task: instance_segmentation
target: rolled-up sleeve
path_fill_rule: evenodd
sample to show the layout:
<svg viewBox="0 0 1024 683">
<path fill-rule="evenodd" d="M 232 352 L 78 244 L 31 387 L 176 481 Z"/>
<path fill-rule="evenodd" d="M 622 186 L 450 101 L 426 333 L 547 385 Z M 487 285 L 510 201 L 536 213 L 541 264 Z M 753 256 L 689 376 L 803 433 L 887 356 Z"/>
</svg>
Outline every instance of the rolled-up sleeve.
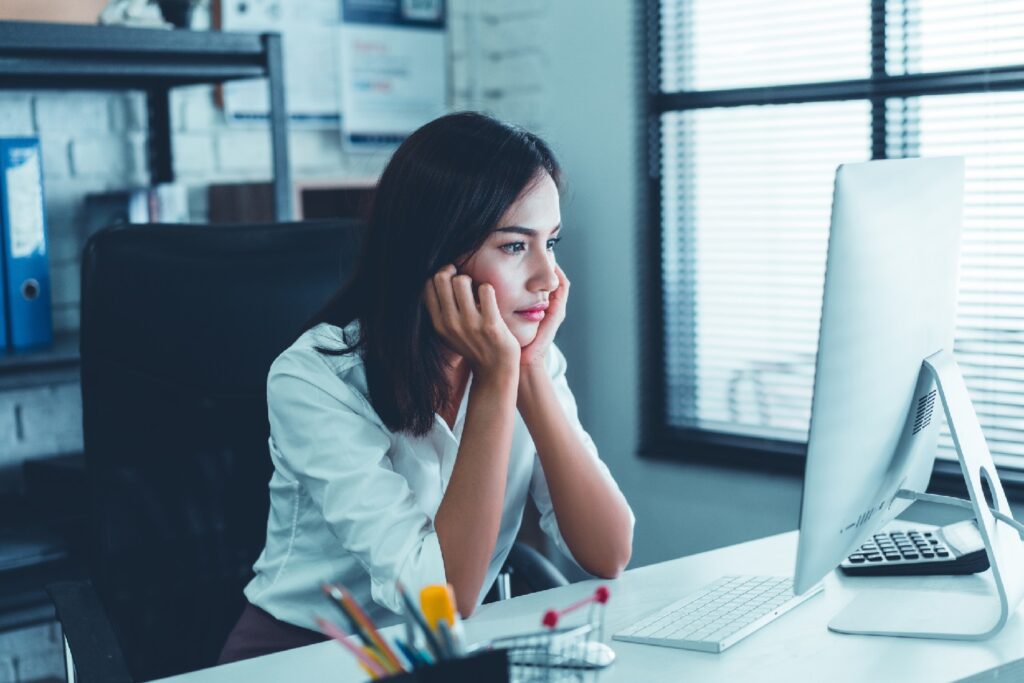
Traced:
<svg viewBox="0 0 1024 683">
<path fill-rule="evenodd" d="M 603 477 L 617 490 L 618 486 L 606 465 L 599 457 L 597 447 L 580 422 L 576 402 L 567 382 L 566 373 L 567 362 L 564 356 L 553 343 L 546 360 L 549 374 L 552 380 L 557 399 L 570 423 L 578 433 L 587 452 Z M 549 489 L 538 455 L 535 459 L 531 482 L 531 494 L 540 514 L 540 526 L 562 552 L 579 566 L 578 562 L 567 545 L 559 529 Z M 633 511 L 629 509 L 631 529 L 635 522 Z"/>
<path fill-rule="evenodd" d="M 431 518 L 420 509 L 406 479 L 394 471 L 388 454 L 392 438 L 379 422 L 366 399 L 338 377 L 325 384 L 322 367 L 316 374 L 316 384 L 304 362 L 282 358 L 272 367 L 267 386 L 271 436 L 287 470 L 307 492 L 343 548 L 359 561 L 370 575 L 372 600 L 398 614 L 402 611 L 395 584 L 398 580 L 417 593 L 423 585 L 446 582 L 440 545 Z"/>
</svg>

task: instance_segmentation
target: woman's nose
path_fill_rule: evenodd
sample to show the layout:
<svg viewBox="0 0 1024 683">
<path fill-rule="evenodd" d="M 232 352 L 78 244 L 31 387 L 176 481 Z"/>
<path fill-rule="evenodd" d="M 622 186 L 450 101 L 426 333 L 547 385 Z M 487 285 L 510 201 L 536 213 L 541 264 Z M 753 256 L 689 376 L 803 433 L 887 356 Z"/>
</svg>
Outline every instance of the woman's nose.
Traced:
<svg viewBox="0 0 1024 683">
<path fill-rule="evenodd" d="M 555 269 L 555 261 L 553 257 L 546 253 L 539 263 L 531 279 L 531 291 L 542 291 L 551 292 L 558 288 L 559 282 Z"/>
</svg>

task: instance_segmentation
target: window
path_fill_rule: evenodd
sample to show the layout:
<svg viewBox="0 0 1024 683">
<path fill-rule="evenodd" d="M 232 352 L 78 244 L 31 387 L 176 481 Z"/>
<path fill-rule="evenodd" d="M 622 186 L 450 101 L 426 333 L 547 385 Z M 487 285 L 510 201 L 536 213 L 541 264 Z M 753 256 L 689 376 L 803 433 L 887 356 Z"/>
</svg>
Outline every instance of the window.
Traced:
<svg viewBox="0 0 1024 683">
<path fill-rule="evenodd" d="M 1024 469 L 1024 13 L 1019 0 L 841 0 L 813 4 L 800 0 L 649 0 L 647 11 L 650 229 L 660 268 L 650 282 L 662 293 L 649 312 L 647 377 L 650 399 L 647 450 L 684 454 L 723 452 L 722 445 L 801 455 L 807 440 L 834 171 L 837 164 L 877 158 L 959 155 L 966 157 L 965 211 L 955 352 L 997 464 Z M 947 430 L 940 439 L 940 457 L 955 458 Z"/>
</svg>

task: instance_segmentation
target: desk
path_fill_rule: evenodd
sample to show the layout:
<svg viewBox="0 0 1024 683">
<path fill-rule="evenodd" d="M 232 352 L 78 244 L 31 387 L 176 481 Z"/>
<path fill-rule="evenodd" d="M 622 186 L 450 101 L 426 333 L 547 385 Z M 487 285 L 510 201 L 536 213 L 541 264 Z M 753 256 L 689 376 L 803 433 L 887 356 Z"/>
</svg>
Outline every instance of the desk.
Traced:
<svg viewBox="0 0 1024 683">
<path fill-rule="evenodd" d="M 841 681 L 951 681 L 1024 657 L 1024 622 L 1018 614 L 997 637 L 981 643 L 842 635 L 827 631 L 826 624 L 860 586 L 920 585 L 922 578 L 847 578 L 834 573 L 826 580 L 826 590 L 719 655 L 612 641 L 611 634 L 725 574 L 787 574 L 793 571 L 798 533 L 791 532 L 628 571 L 620 579 L 607 583 L 612 595 L 606 615 L 605 638 L 617 652 L 617 662 L 598 678 L 599 683 L 646 681 L 776 681 L 825 680 L 837 683 Z M 363 681 L 366 677 L 339 644 L 328 642 L 166 679 L 166 683 L 225 683 L 237 681 L 257 683 L 299 680 L 312 682 Z M 481 607 L 466 624 L 469 641 L 537 628 L 544 609 L 564 605 L 590 593 L 598 582 L 589 581 Z"/>
</svg>

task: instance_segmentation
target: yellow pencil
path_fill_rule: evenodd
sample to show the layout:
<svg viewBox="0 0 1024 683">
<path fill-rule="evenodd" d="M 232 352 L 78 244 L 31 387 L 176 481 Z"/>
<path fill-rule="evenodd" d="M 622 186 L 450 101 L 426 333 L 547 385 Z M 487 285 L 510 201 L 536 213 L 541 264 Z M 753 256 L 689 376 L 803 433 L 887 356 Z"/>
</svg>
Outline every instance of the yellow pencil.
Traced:
<svg viewBox="0 0 1024 683">
<path fill-rule="evenodd" d="M 386 671 L 390 669 L 389 665 L 377 651 L 367 646 L 361 646 L 365 653 L 377 663 Z"/>
</svg>

